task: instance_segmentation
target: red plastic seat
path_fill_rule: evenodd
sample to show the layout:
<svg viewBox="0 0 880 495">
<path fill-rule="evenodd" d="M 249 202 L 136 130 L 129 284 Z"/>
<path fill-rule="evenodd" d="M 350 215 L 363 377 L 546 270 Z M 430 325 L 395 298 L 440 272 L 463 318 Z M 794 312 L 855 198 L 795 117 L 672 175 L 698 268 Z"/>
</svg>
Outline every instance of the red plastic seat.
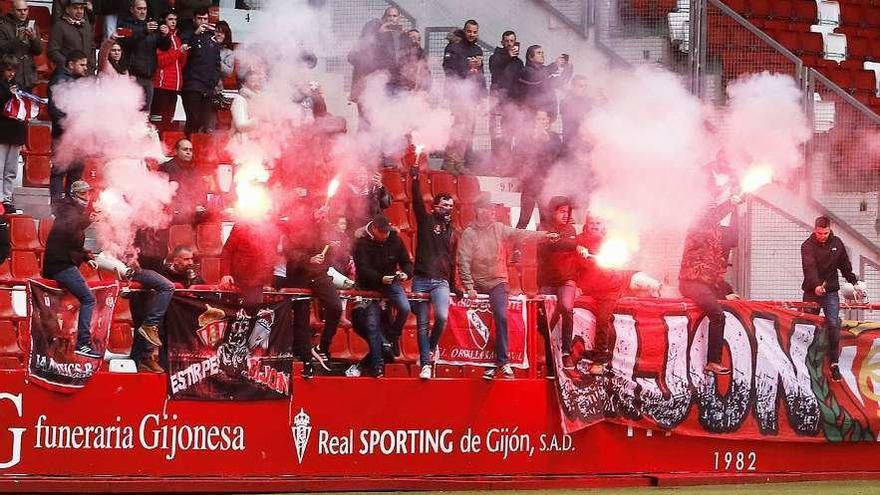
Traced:
<svg viewBox="0 0 880 495">
<path fill-rule="evenodd" d="M 854 79 L 854 88 L 858 91 L 869 92 L 873 95 L 876 90 L 875 71 L 859 70 L 855 72 Z"/>
<path fill-rule="evenodd" d="M 774 36 L 779 43 L 790 50 L 795 51 L 799 51 L 801 47 L 800 39 L 797 33 L 785 31 L 779 31 L 774 33 Z"/>
<path fill-rule="evenodd" d="M 767 0 L 750 0 L 748 8 L 751 16 L 759 18 L 767 18 L 771 16 L 773 12 L 771 6 L 771 2 Z"/>
<path fill-rule="evenodd" d="M 774 0 L 771 5 L 771 14 L 774 18 L 779 19 L 790 19 L 793 15 L 793 11 L 794 7 L 792 2 L 785 0 Z"/>
<path fill-rule="evenodd" d="M 446 193 L 452 196 L 455 201 L 458 202 L 458 181 L 455 175 L 442 171 L 440 172 L 435 172 L 431 174 L 431 190 L 432 196 L 436 196 L 442 193 Z"/>
<path fill-rule="evenodd" d="M 391 378 L 409 378 L 410 376 L 409 368 L 408 364 L 397 362 L 393 363 L 389 363 L 385 365 L 385 376 Z"/>
<path fill-rule="evenodd" d="M 857 26 L 866 26 L 866 15 L 862 7 L 858 5 L 841 3 L 840 8 L 840 25 Z"/>
<path fill-rule="evenodd" d="M 214 223 L 203 223 L 196 226 L 196 244 L 199 254 L 203 256 L 219 256 L 222 250 L 223 245 L 222 236 L 222 225 Z"/>
<path fill-rule="evenodd" d="M 11 283 L 13 278 L 11 274 L 11 260 L 7 259 L 2 263 L 0 263 L 0 284 L 7 285 Z M 0 304 L 3 304 L 1 297 L 0 299 Z M 2 309 L 0 309 L 0 314 L 2 314 Z"/>
<path fill-rule="evenodd" d="M 382 182 L 386 190 L 394 201 L 406 201 L 410 194 L 408 182 L 400 171 L 393 169 L 384 169 L 382 172 Z"/>
<path fill-rule="evenodd" d="M 537 268 L 536 266 L 524 266 L 522 269 L 522 289 L 528 296 L 533 297 L 538 293 Z"/>
<path fill-rule="evenodd" d="M 111 352 L 117 354 L 130 355 L 133 342 L 133 332 L 132 325 L 128 322 L 118 321 L 111 324 L 110 330 L 107 343 L 107 349 Z"/>
<path fill-rule="evenodd" d="M 334 359 L 347 360 L 351 358 L 351 353 L 349 347 L 349 330 L 345 328 L 339 328 L 332 341 L 329 349 L 331 357 Z"/>
<path fill-rule="evenodd" d="M 51 126 L 30 123 L 27 127 L 26 144 L 27 153 L 31 154 L 50 155 L 52 150 Z"/>
<path fill-rule="evenodd" d="M 24 161 L 24 181 L 26 185 L 34 187 L 44 186 L 48 186 L 51 173 L 51 167 L 50 156 L 44 155 L 29 154 L 23 155 Z"/>
<path fill-rule="evenodd" d="M 391 223 L 399 229 L 402 230 L 410 230 L 409 213 L 407 208 L 404 203 L 396 201 L 391 204 L 391 206 L 385 210 L 385 214 Z"/>
<path fill-rule="evenodd" d="M 16 279 L 22 280 L 30 278 L 35 278 L 40 276 L 40 263 L 35 252 L 31 250 L 26 250 L 12 249 L 10 256 L 10 266 L 12 277 Z"/>
<path fill-rule="evenodd" d="M 824 54 L 824 42 L 820 33 L 799 33 L 800 42 L 800 46 L 803 53 L 812 55 L 821 56 Z"/>
<path fill-rule="evenodd" d="M 172 225 L 169 229 L 169 235 L 168 246 L 169 250 L 174 248 L 175 246 L 182 245 L 195 246 L 195 235 L 191 225 Z"/>
<path fill-rule="evenodd" d="M 401 360 L 408 362 L 419 363 L 420 356 L 419 352 L 417 330 L 416 326 L 410 326 L 412 327 L 405 328 L 401 337 L 400 345 L 401 349 Z M 411 317 L 414 321 L 414 315 L 411 314 Z"/>
<path fill-rule="evenodd" d="M 30 19 L 34 19 L 36 24 L 37 25 L 41 35 L 44 37 L 48 36 L 51 29 L 51 12 L 48 6 L 36 6 L 30 5 L 28 14 Z"/>
<path fill-rule="evenodd" d="M 51 217 L 47 217 L 39 220 L 38 235 L 38 239 L 41 246 L 45 247 L 48 236 L 54 222 L 54 219 Z"/>
<path fill-rule="evenodd" d="M 814 0 L 800 0 L 795 2 L 793 9 L 793 19 L 807 22 L 813 24 L 818 20 L 818 8 Z"/>
<path fill-rule="evenodd" d="M 847 56 L 851 59 L 859 61 L 867 57 L 870 53 L 869 48 L 870 43 L 868 38 L 857 36 L 853 36 L 847 35 Z"/>
<path fill-rule="evenodd" d="M 217 150 L 217 144 L 214 138 L 211 134 L 199 133 L 193 133 L 191 137 L 194 152 L 193 159 L 196 164 L 200 166 L 207 164 L 215 164 L 219 162 Z"/>
<path fill-rule="evenodd" d="M 0 320 L 0 354 L 17 354 L 21 353 L 18 343 L 17 326 L 13 320 Z"/>
<path fill-rule="evenodd" d="M 114 322 L 118 321 L 123 322 L 127 322 L 131 323 L 133 318 L 130 310 L 130 306 L 129 299 L 124 297 L 120 297 L 116 299 L 116 304 L 114 308 L 113 318 Z"/>
<path fill-rule="evenodd" d="M 477 177 L 468 175 L 463 175 L 458 177 L 457 185 L 458 189 L 458 198 L 463 203 L 473 203 L 481 196 L 481 191 L 479 181 Z"/>
<path fill-rule="evenodd" d="M 853 80 L 851 71 L 843 69 L 830 69 L 825 71 L 827 76 L 835 83 L 844 89 L 852 87 Z"/>
<path fill-rule="evenodd" d="M 12 248 L 32 250 L 41 247 L 37 232 L 37 223 L 35 219 L 29 216 L 23 215 L 8 215 L 10 238 Z"/>
<path fill-rule="evenodd" d="M 350 356 L 351 360 L 359 360 L 366 356 L 369 352 L 369 345 L 362 337 L 351 331 L 349 342 Z"/>
</svg>

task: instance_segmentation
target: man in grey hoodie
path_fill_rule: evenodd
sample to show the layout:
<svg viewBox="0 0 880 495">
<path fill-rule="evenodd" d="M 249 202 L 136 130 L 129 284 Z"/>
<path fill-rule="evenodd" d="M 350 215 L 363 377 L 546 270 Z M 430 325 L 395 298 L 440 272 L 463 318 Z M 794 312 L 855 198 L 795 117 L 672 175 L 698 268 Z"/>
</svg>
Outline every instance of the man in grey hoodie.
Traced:
<svg viewBox="0 0 880 495">
<path fill-rule="evenodd" d="M 512 228 L 495 220 L 495 206 L 484 195 L 476 205 L 476 219 L 463 232 L 459 243 L 458 258 L 459 275 L 468 298 L 473 299 L 477 298 L 479 292 L 488 294 L 497 333 L 496 340 L 496 368 L 488 368 L 482 377 L 488 380 L 494 379 L 499 372 L 506 378 L 513 377 L 513 371 L 508 361 L 507 326 L 508 277 L 506 261 L 509 244 L 545 240 L 552 242 L 559 240 L 559 234 L 542 231 L 531 231 Z"/>
</svg>

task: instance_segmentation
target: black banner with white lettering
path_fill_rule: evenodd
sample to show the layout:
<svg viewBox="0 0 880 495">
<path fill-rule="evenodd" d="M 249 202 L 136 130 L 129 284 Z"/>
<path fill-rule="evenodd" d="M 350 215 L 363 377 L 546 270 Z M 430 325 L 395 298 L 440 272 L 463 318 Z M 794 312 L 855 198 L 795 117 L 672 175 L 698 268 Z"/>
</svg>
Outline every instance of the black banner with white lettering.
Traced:
<svg viewBox="0 0 880 495">
<path fill-rule="evenodd" d="M 256 308 L 244 308 L 237 295 L 216 293 L 184 293 L 176 294 L 166 316 L 169 375 L 169 391 L 172 399 L 221 400 L 251 400 L 284 399 L 291 395 L 291 380 L 293 333 L 291 323 L 291 304 L 289 300 L 278 300 L 265 303 Z"/>
</svg>

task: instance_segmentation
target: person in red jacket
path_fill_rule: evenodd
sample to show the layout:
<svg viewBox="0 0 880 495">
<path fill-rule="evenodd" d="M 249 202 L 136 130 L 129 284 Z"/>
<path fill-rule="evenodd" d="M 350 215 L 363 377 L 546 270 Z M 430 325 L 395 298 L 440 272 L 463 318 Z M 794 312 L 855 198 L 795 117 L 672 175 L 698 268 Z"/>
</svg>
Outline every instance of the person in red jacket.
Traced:
<svg viewBox="0 0 880 495">
<path fill-rule="evenodd" d="M 555 242 L 543 242 L 538 245 L 538 282 L 541 294 L 557 296 L 557 302 L 554 313 L 550 319 L 551 329 L 560 318 L 562 322 L 562 336 L 561 340 L 563 368 L 574 369 L 574 363 L 571 358 L 571 352 L 574 322 L 573 317 L 574 303 L 577 293 L 577 286 L 576 282 L 579 263 L 577 251 L 577 235 L 572 222 L 573 207 L 569 198 L 561 196 L 552 197 L 546 210 L 551 217 L 540 229 L 559 234 L 559 240 Z"/>
<path fill-rule="evenodd" d="M 176 107 L 178 95 L 181 89 L 183 69 L 185 65 L 189 46 L 183 43 L 178 34 L 177 25 L 178 17 L 176 12 L 172 10 L 163 14 L 162 23 L 162 32 L 167 31 L 171 47 L 164 51 L 156 49 L 157 67 L 153 80 L 154 92 L 150 114 L 151 122 L 161 127 L 171 125 Z"/>
<path fill-rule="evenodd" d="M 223 275 L 220 282 L 220 288 L 224 290 L 236 289 L 241 293 L 246 310 L 262 303 L 263 288 L 272 284 L 273 269 L 279 259 L 278 248 L 280 240 L 279 232 L 275 225 L 256 222 L 237 221 L 234 226 L 222 250 L 221 257 L 221 271 Z"/>
</svg>

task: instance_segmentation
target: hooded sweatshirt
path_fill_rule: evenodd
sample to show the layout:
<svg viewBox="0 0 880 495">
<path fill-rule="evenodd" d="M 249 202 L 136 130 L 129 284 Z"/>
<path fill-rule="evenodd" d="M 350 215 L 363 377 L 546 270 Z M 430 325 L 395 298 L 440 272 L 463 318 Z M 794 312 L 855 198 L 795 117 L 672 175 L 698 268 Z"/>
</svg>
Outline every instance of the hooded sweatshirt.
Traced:
<svg viewBox="0 0 880 495">
<path fill-rule="evenodd" d="M 456 237 L 451 222 L 447 222 L 428 212 L 424 205 L 424 202 L 417 199 L 412 204 L 417 223 L 417 240 L 414 275 L 432 279 L 444 279 L 449 281 L 450 288 L 454 287 L 454 261 Z M 419 176 L 415 176 L 412 181 L 412 198 L 422 198 Z"/>
<path fill-rule="evenodd" d="M 576 251 L 578 243 L 576 230 L 571 223 L 560 225 L 546 225 L 541 229 L 560 234 L 560 239 L 555 242 L 544 241 L 538 244 L 538 260 L 537 279 L 539 287 L 558 287 L 563 285 L 568 281 L 577 280 L 581 257 Z M 547 209 L 548 215 L 552 215 L 559 207 L 566 205 L 571 206 L 566 198 L 554 197 L 550 202 Z"/>
<path fill-rule="evenodd" d="M 500 284 L 508 282 L 508 275 L 506 262 L 508 251 L 508 244 L 529 241 L 538 241 L 545 238 L 545 233 L 512 228 L 496 221 L 484 225 L 474 222 L 463 232 L 459 243 L 458 254 L 458 265 L 460 278 L 465 290 L 470 290 L 474 289 L 485 292 L 494 288 Z"/>
<path fill-rule="evenodd" d="M 831 233 L 825 243 L 819 243 L 813 233 L 801 246 L 801 252 L 804 277 L 802 288 L 805 292 L 812 293 L 816 287 L 824 283 L 827 292 L 839 291 L 838 269 L 843 277 L 850 283 L 855 284 L 859 280 L 853 272 L 851 263 L 845 246 L 840 238 Z"/>
</svg>

